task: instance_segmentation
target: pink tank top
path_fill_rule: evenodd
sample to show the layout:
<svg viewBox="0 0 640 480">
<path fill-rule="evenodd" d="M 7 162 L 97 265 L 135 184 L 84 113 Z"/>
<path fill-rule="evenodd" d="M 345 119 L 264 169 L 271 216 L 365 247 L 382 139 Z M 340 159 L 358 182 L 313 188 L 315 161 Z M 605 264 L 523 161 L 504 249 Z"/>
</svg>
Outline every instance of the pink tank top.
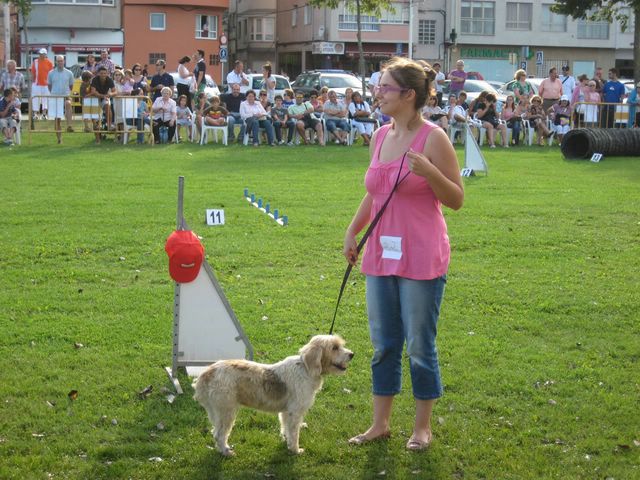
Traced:
<svg viewBox="0 0 640 480">
<path fill-rule="evenodd" d="M 394 275 L 417 280 L 433 279 L 443 275 L 447 272 L 450 257 L 450 248 L 446 225 L 441 209 L 440 203 L 424 177 L 410 173 L 399 186 L 366 244 L 361 270 L 365 275 L 384 276 Z M 386 163 L 379 163 L 379 152 L 391 125 L 384 125 L 378 132 L 373 156 L 365 177 L 365 184 L 367 191 L 373 200 L 370 221 L 374 218 L 394 187 L 401 163 L 402 171 L 400 178 L 408 171 L 408 160 L 402 161 L 402 157 Z M 422 152 L 429 133 L 438 127 L 428 121 L 417 133 L 411 145 L 412 150 Z"/>
</svg>

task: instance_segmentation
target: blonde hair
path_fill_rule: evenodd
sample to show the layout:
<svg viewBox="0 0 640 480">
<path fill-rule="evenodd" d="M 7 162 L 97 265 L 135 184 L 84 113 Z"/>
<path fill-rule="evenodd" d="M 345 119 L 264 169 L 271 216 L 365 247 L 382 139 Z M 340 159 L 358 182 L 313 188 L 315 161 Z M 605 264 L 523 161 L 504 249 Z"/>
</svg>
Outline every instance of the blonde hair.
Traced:
<svg viewBox="0 0 640 480">
<path fill-rule="evenodd" d="M 524 76 L 526 78 L 527 75 L 525 70 L 524 69 L 520 69 L 516 71 L 514 75 L 514 79 L 517 80 L 520 76 Z"/>
</svg>

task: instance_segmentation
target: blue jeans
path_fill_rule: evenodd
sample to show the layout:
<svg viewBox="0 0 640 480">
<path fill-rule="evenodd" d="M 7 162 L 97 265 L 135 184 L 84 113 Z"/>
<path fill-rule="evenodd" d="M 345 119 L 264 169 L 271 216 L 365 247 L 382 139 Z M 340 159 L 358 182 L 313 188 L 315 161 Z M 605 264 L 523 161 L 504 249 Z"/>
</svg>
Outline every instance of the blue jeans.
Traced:
<svg viewBox="0 0 640 480">
<path fill-rule="evenodd" d="M 398 394 L 401 389 L 403 347 L 406 341 L 412 382 L 413 394 L 416 399 L 427 400 L 439 398 L 442 394 L 442 389 L 436 345 L 437 323 L 446 282 L 446 275 L 430 280 L 415 280 L 394 276 L 366 276 L 366 293 L 370 332 L 374 353 L 371 363 L 373 388 L 373 395 L 390 396 Z"/>
<path fill-rule="evenodd" d="M 229 112 L 229 115 L 227 116 L 228 132 L 228 141 L 233 142 L 235 138 L 235 131 L 234 129 L 236 123 L 240 125 L 239 139 L 242 139 L 244 137 L 244 133 L 245 127 L 239 112 L 238 113 L 234 112 Z"/>
<path fill-rule="evenodd" d="M 259 120 L 255 117 L 251 117 L 246 119 L 246 126 L 247 130 L 251 131 L 253 136 L 253 142 L 255 145 L 259 144 L 259 129 L 262 128 L 265 130 L 267 137 L 267 141 L 270 145 L 274 143 L 274 132 L 272 123 L 268 120 L 264 119 Z"/>
<path fill-rule="evenodd" d="M 325 119 L 327 131 L 333 133 L 337 129 L 344 131 L 349 131 L 349 126 L 345 119 Z"/>
</svg>

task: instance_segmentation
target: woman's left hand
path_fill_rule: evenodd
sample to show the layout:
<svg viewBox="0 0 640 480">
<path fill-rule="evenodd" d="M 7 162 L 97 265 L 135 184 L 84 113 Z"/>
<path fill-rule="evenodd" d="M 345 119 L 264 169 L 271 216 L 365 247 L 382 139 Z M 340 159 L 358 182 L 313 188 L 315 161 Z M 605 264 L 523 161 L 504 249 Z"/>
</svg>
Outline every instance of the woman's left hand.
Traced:
<svg viewBox="0 0 640 480">
<path fill-rule="evenodd" d="M 423 153 L 410 150 L 407 154 L 408 166 L 409 170 L 413 173 L 420 176 L 427 177 L 432 170 L 436 168 L 428 157 L 426 157 Z"/>
</svg>

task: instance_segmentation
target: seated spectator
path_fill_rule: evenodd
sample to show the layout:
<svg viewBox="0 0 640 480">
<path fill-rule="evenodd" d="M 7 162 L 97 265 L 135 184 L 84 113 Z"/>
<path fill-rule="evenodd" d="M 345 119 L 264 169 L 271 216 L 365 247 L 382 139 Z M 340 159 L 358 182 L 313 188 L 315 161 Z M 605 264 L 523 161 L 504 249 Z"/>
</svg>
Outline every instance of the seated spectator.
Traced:
<svg viewBox="0 0 640 480">
<path fill-rule="evenodd" d="M 261 90 L 259 94 L 259 100 L 268 115 L 268 119 L 271 120 L 270 113 L 272 106 L 272 105 L 268 98 L 268 94 L 266 90 Z"/>
<path fill-rule="evenodd" d="M 154 122 L 153 126 L 154 140 L 156 144 L 161 143 L 167 143 L 171 142 L 175 135 L 177 115 L 176 109 L 177 107 L 176 102 L 171 98 L 173 91 L 171 87 L 164 87 L 161 91 L 161 96 L 154 101 L 152 107 L 152 111 Z"/>
<path fill-rule="evenodd" d="M 495 148 L 495 129 L 500 133 L 503 147 L 508 148 L 507 131 L 505 123 L 499 123 L 498 115 L 496 109 L 497 97 L 492 93 L 487 93 L 481 101 L 479 96 L 478 98 L 476 116 L 476 118 L 482 122 L 482 127 L 486 129 L 487 134 L 490 146 L 490 148 Z"/>
<path fill-rule="evenodd" d="M 515 96 L 510 94 L 511 95 L 507 95 L 505 104 L 500 112 L 501 118 L 506 124 L 507 128 L 511 128 L 512 132 L 512 138 L 511 143 L 514 145 L 519 145 L 522 122 L 522 115 L 524 112 L 521 107 L 515 106 Z M 524 99 L 517 105 L 522 105 L 524 102 L 528 103 L 528 95 L 524 101 Z"/>
<path fill-rule="evenodd" d="M 529 121 L 531 126 L 535 129 L 538 135 L 538 143 L 540 146 L 544 145 L 544 140 L 552 134 L 547 127 L 547 117 L 542 105 L 542 98 L 535 94 L 531 99 L 531 103 L 525 117 Z"/>
<path fill-rule="evenodd" d="M 468 97 L 467 93 L 463 90 L 458 95 L 457 100 L 457 104 L 463 108 L 465 112 L 468 112 L 469 108 L 469 104 L 467 102 L 467 97 Z"/>
<path fill-rule="evenodd" d="M 458 126 L 461 124 L 467 124 L 467 117 L 465 109 L 459 104 L 459 98 L 454 94 L 450 94 L 448 98 L 448 104 L 443 111 L 447 114 L 448 120 L 448 124 Z"/>
<path fill-rule="evenodd" d="M 178 138 L 180 138 L 180 127 L 186 127 L 188 134 L 188 138 L 191 138 L 192 134 L 192 126 L 193 114 L 190 109 L 188 105 L 188 97 L 185 95 L 181 95 L 178 99 L 178 104 L 176 108 L 176 126 L 178 134 Z"/>
<path fill-rule="evenodd" d="M 217 96 L 213 96 L 211 99 L 211 105 L 206 110 L 206 114 L 204 118 L 204 124 L 211 126 L 223 126 L 227 125 L 227 118 L 229 114 L 227 110 L 221 105 L 220 98 Z"/>
<path fill-rule="evenodd" d="M 347 108 L 343 103 L 338 100 L 336 92 L 333 90 L 328 91 L 328 99 L 323 106 L 324 116 L 328 136 L 327 141 L 331 136 L 335 137 L 335 143 L 347 145 L 348 143 L 348 136 L 350 133 L 350 127 L 347 120 L 348 112 Z"/>
<path fill-rule="evenodd" d="M 318 98 L 318 92 L 315 90 L 311 90 L 309 96 L 309 102 L 313 106 L 316 117 L 320 117 L 320 115 L 323 111 L 323 104 Z"/>
<path fill-rule="evenodd" d="M 238 142 L 241 143 L 244 136 L 244 123 L 241 117 L 240 110 L 240 106 L 246 99 L 245 93 L 241 93 L 240 84 L 234 82 L 231 86 L 231 93 L 222 94 L 220 98 L 225 107 L 228 112 L 227 122 L 228 126 L 228 140 L 230 143 L 234 141 L 235 135 L 235 125 L 237 122 L 241 126 L 238 139 Z"/>
<path fill-rule="evenodd" d="M 102 66 L 98 68 L 98 75 L 94 77 L 91 82 L 91 96 L 99 99 L 99 103 L 103 114 L 106 119 L 106 124 L 108 128 L 111 124 L 111 97 L 115 96 L 116 90 L 113 80 L 108 75 L 107 67 Z M 96 143 L 99 144 L 101 140 L 100 125 L 100 119 L 94 121 L 94 130 L 96 137 Z"/>
<path fill-rule="evenodd" d="M 423 118 L 432 122 L 440 126 L 443 130 L 447 131 L 448 127 L 448 118 L 446 113 L 443 109 L 438 106 L 438 100 L 437 96 L 430 96 L 422 110 L 422 114 Z"/>
<path fill-rule="evenodd" d="M 272 123 L 274 127 L 276 142 L 281 145 L 285 143 L 285 142 L 282 136 L 282 128 L 287 127 L 288 117 L 288 110 L 283 104 L 283 97 L 280 95 L 275 95 L 275 105 L 271 109 L 271 115 Z M 293 128 L 289 128 L 288 135 L 288 142 L 292 141 L 294 131 Z"/>
<path fill-rule="evenodd" d="M 319 97 L 318 96 L 319 101 L 322 106 L 327 102 L 329 98 L 328 97 L 329 88 L 327 86 L 323 86 L 322 88 L 321 86 Z"/>
<path fill-rule="evenodd" d="M 352 124 L 358 131 L 362 137 L 364 147 L 369 145 L 374 126 L 375 120 L 370 117 L 371 111 L 368 103 L 363 100 L 362 96 L 358 91 L 354 91 L 352 95 L 352 100 L 348 107 L 352 120 Z"/>
<path fill-rule="evenodd" d="M 314 109 L 310 102 L 304 102 L 304 94 L 301 92 L 297 92 L 295 96 L 296 103 L 288 108 L 288 116 L 295 121 L 296 128 L 305 145 L 309 144 L 311 140 L 306 137 L 306 129 L 312 129 L 316 132 L 320 146 L 324 146 L 325 144 L 323 135 L 322 122 L 313 115 Z"/>
<path fill-rule="evenodd" d="M 259 147 L 259 129 L 263 128 L 266 132 L 268 144 L 275 147 L 274 138 L 274 133 L 272 124 L 268 119 L 268 115 L 261 103 L 256 101 L 254 90 L 248 90 L 246 93 L 246 100 L 240 104 L 240 114 L 242 119 L 246 125 L 246 129 L 252 133 L 254 147 Z"/>
<path fill-rule="evenodd" d="M 561 143 L 564 136 L 570 129 L 571 115 L 571 109 L 568 96 L 566 95 L 562 95 L 558 102 L 550 107 L 548 113 L 553 120 L 554 130 L 559 144 Z"/>
<path fill-rule="evenodd" d="M 6 88 L 3 92 L 3 97 L 0 101 L 0 129 L 4 136 L 4 144 L 8 146 L 13 145 L 13 135 L 15 132 L 17 127 L 16 114 L 17 109 L 16 109 L 14 101 L 15 91 L 11 88 Z"/>
<path fill-rule="evenodd" d="M 209 109 L 210 109 L 211 105 L 207 100 L 207 95 L 203 92 L 197 94 L 194 103 L 194 113 L 196 117 L 196 125 L 199 130 L 202 123 L 202 119 L 206 116 Z M 213 98 L 217 98 L 219 105 L 220 103 L 220 97 L 215 96 L 211 99 L 213 103 Z M 226 118 L 225 123 L 226 125 Z"/>
</svg>

